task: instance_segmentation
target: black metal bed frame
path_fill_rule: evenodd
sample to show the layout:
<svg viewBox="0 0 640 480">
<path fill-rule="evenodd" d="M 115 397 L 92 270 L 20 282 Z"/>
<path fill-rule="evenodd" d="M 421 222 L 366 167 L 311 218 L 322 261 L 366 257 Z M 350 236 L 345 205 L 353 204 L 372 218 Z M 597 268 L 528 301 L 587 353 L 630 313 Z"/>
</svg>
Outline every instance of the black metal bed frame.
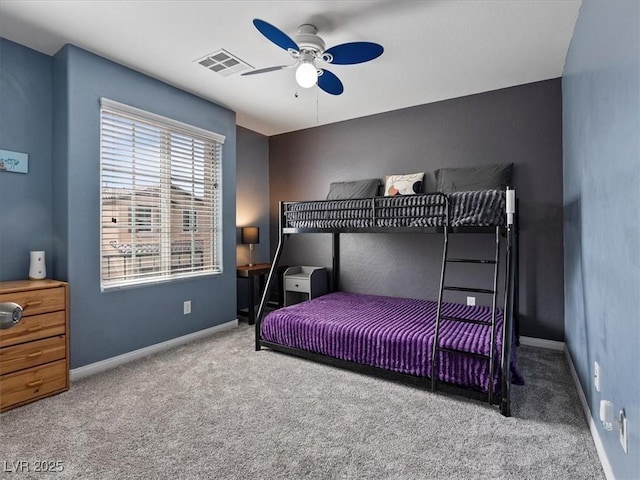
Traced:
<svg viewBox="0 0 640 480">
<path fill-rule="evenodd" d="M 443 225 L 434 227 L 401 227 L 379 226 L 323 228 L 300 228 L 287 226 L 287 209 L 289 205 L 311 202 L 279 202 L 279 240 L 260 304 L 255 325 L 255 348 L 257 352 L 264 347 L 283 353 L 342 368 L 395 381 L 411 384 L 423 388 L 461 395 L 499 406 L 502 415 L 511 416 L 511 376 L 510 363 L 512 343 L 511 339 L 515 331 L 516 339 L 519 335 L 518 320 L 518 231 L 515 195 L 511 210 L 507 212 L 504 225 L 498 226 L 501 236 L 506 243 L 506 262 L 504 286 L 504 305 L 501 358 L 501 395 L 492 395 L 492 391 L 485 392 L 440 381 L 434 378 L 416 376 L 340 359 L 309 351 L 266 341 L 261 338 L 261 326 L 286 239 L 292 234 L 327 233 L 332 235 L 332 262 L 331 283 L 332 291 L 339 291 L 340 267 L 340 234 L 355 233 L 412 233 L 443 234 L 444 241 L 443 252 L 443 264 L 440 283 L 440 292 L 442 292 L 447 251 L 448 233 L 496 233 L 496 227 L 477 226 L 450 227 L 450 208 L 448 196 L 440 193 L 424 195 L 437 195 L 441 197 L 445 210 Z M 376 217 L 376 202 L 374 197 L 371 201 L 374 226 Z M 437 335 L 433 340 L 437 348 Z M 440 294 L 439 307 L 443 300 Z M 492 375 L 488 382 L 493 383 Z M 513 190 L 507 189 L 507 195 Z M 493 328 L 492 337 L 496 334 Z"/>
</svg>

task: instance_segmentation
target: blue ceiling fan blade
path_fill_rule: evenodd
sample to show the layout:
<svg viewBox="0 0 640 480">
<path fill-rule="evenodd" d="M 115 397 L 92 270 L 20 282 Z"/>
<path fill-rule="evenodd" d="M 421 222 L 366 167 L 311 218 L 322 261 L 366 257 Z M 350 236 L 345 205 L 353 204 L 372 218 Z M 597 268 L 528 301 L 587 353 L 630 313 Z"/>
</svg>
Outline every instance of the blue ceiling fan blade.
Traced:
<svg viewBox="0 0 640 480">
<path fill-rule="evenodd" d="M 274 26 L 263 20 L 257 18 L 252 21 L 254 25 L 260 33 L 262 33 L 265 37 L 278 46 L 283 49 L 286 50 L 292 49 L 299 52 L 299 46 L 286 34 Z"/>
<path fill-rule="evenodd" d="M 380 56 L 384 50 L 382 46 L 378 44 L 370 42 L 352 42 L 334 46 L 324 52 L 322 58 L 329 63 L 344 65 L 362 63 L 372 60 Z"/>
<path fill-rule="evenodd" d="M 336 75 L 327 70 L 321 69 L 322 74 L 318 76 L 317 84 L 319 88 L 320 88 L 327 93 L 334 95 L 339 95 L 343 93 L 344 89 L 343 85 Z"/>
<path fill-rule="evenodd" d="M 287 65 L 283 66 L 276 66 L 264 68 L 247 72 L 241 74 L 241 76 L 245 76 L 259 74 L 266 73 L 274 71 L 277 71 L 286 68 L 291 67 L 291 65 Z"/>
</svg>

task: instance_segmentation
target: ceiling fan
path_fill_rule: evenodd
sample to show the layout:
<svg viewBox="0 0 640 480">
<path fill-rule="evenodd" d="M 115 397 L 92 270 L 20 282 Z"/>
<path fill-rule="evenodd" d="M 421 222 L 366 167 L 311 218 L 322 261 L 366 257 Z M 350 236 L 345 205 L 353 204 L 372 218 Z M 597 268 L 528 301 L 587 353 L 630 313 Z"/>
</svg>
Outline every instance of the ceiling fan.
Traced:
<svg viewBox="0 0 640 480">
<path fill-rule="evenodd" d="M 253 23 L 257 30 L 272 42 L 289 53 L 297 61 L 293 64 L 269 67 L 240 74 L 244 76 L 260 74 L 296 67 L 296 81 L 302 88 L 310 88 L 317 84 L 320 89 L 332 95 L 339 95 L 343 93 L 344 89 L 343 85 L 336 75 L 325 69 L 316 66 L 316 61 L 321 61 L 328 64 L 341 65 L 357 64 L 372 60 L 380 56 L 384 50 L 381 45 L 370 42 L 355 42 L 340 44 L 325 50 L 325 42 L 317 34 L 317 29 L 314 25 L 304 24 L 298 27 L 295 41 L 276 27 L 261 19 L 254 19 Z"/>
</svg>

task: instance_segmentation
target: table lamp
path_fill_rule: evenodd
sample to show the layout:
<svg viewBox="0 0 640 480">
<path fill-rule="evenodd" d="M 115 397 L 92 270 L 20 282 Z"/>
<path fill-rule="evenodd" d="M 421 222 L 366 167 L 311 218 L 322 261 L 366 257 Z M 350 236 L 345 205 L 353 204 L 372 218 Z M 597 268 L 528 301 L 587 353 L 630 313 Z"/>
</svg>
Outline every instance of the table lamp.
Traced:
<svg viewBox="0 0 640 480">
<path fill-rule="evenodd" d="M 246 227 L 241 227 L 241 244 L 249 244 L 249 262 L 248 266 L 253 266 L 252 259 L 252 255 L 254 244 L 259 244 L 259 227 L 253 226 Z"/>
</svg>

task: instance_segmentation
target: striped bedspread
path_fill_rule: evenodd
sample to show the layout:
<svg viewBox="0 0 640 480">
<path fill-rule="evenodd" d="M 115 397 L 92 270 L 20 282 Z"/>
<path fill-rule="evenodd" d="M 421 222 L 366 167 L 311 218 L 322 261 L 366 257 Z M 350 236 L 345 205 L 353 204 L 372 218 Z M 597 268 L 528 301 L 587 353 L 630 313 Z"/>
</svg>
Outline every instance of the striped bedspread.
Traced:
<svg viewBox="0 0 640 480">
<path fill-rule="evenodd" d="M 431 377 L 431 354 L 434 336 L 437 302 L 421 300 L 337 292 L 271 312 L 262 322 L 261 331 L 263 340 L 287 346 L 310 351 L 345 360 L 422 377 Z M 486 391 L 489 384 L 488 361 L 440 351 L 436 377 L 442 381 Z M 448 321 L 442 321 L 441 326 L 441 347 L 461 349 L 477 353 L 488 354 L 490 349 L 490 326 Z M 476 319 L 491 322 L 491 307 L 472 306 L 444 303 L 442 314 Z M 500 391 L 500 364 L 502 311 L 497 311 L 498 333 L 496 337 L 496 358 L 493 382 L 495 393 Z M 512 351 L 511 367 L 513 383 L 523 384 L 523 378 L 516 368 L 515 347 Z"/>
<path fill-rule="evenodd" d="M 421 194 L 413 195 L 359 199 L 315 201 L 287 203 L 286 214 L 286 227 L 301 228 L 347 228 L 378 227 L 427 227 L 444 226 L 446 222 L 446 205 L 443 194 Z M 450 209 L 449 227 L 471 226 L 496 226 L 505 224 L 505 190 L 482 190 L 480 191 L 457 192 L 449 195 Z"/>
</svg>

